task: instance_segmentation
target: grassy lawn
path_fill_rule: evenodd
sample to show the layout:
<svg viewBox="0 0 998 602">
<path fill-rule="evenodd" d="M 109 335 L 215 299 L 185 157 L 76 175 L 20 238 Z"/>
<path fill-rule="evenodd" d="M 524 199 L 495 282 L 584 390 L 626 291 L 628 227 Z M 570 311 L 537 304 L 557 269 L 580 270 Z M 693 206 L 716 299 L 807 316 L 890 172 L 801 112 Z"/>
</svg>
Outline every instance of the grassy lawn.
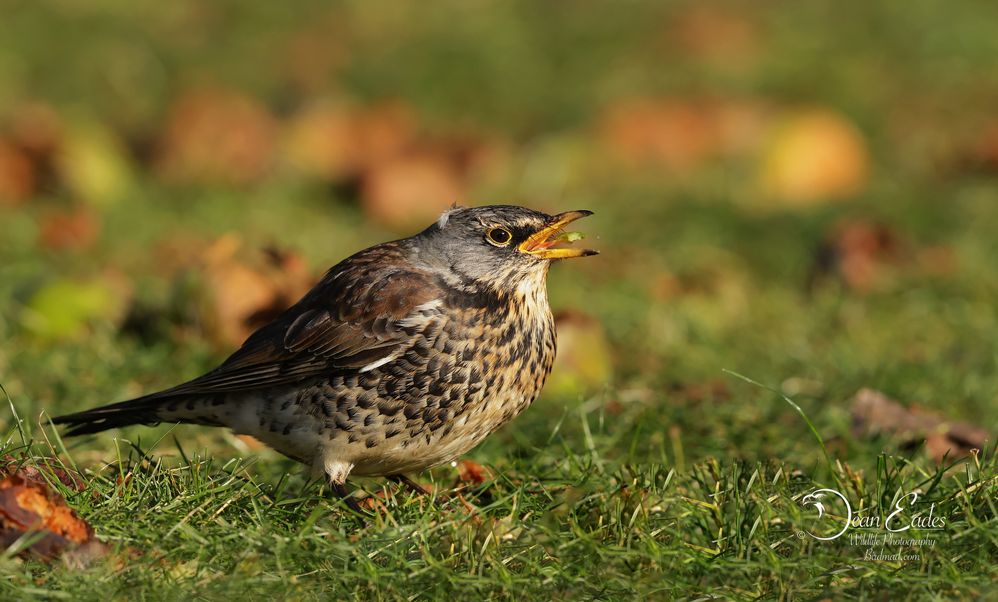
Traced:
<svg viewBox="0 0 998 602">
<path fill-rule="evenodd" d="M 414 9 L 359 2 L 282 5 L 152 8 L 114 0 L 85 7 L 18 3 L 0 30 L 0 140 L 26 144 L 16 125 L 26 103 L 45 103 L 61 122 L 61 150 L 39 164 L 30 194 L 4 203 L 3 152 L 0 161 L 0 455 L 23 467 L 62 466 L 81 477 L 81 487 L 49 481 L 110 548 L 84 566 L 23 552 L 33 541 L 21 538 L 0 555 L 0 599 L 493 599 L 997 599 L 998 557 L 998 304 L 998 115 L 998 14 L 991 3 L 870 5 L 859 2 L 788 5 L 590 2 L 585 11 L 559 4 L 442 2 Z M 435 493 L 421 498 L 375 478 L 352 482 L 378 502 L 365 525 L 288 459 L 217 429 L 162 425 L 61 441 L 46 417 L 133 397 L 198 376 L 239 344 L 216 277 L 259 266 L 271 246 L 305 266 L 305 282 L 354 251 L 419 229 L 382 214 L 371 184 L 384 167 L 373 150 L 369 164 L 308 170 L 317 153 L 289 133 L 312 98 L 345 98 L 360 108 L 400 102 L 416 123 L 415 152 L 452 167 L 472 139 L 487 168 L 462 170 L 458 188 L 468 203 L 518 203 L 550 211 L 589 208 L 597 213 L 579 224 L 601 256 L 555 265 L 548 280 L 553 308 L 564 315 L 560 363 L 538 402 L 468 455 L 485 469 L 484 480 L 463 478 L 449 465 L 417 477 Z M 864 387 L 881 392 L 932 424 L 927 433 L 900 433 L 890 421 L 872 429 L 855 415 L 854 397 Z M 239 102 L 177 113 L 175 98 L 207 81 L 266 109 L 265 119 Z M 882 522 L 821 542 L 844 521 L 845 505 L 826 495 L 822 519 L 805 497 L 820 488 L 841 492 L 855 516 Z M 870 543 L 900 504 L 900 524 L 930 510 L 943 522 L 892 534 L 918 543 Z M 987 439 L 943 455 L 938 439 L 952 422 L 980 428 Z M 231 115 L 259 136 L 229 154 L 226 130 L 191 126 Z M 829 148 L 835 159 L 815 167 L 805 161 Z M 215 260 L 227 239 L 240 241 L 231 257 Z M 218 158 L 191 152 L 218 139 Z M 285 265 L 264 273 L 271 285 L 291 269 Z M 245 172 L 263 147 L 266 168 Z M 828 166 L 853 165 L 846 176 L 828 176 Z"/>
</svg>

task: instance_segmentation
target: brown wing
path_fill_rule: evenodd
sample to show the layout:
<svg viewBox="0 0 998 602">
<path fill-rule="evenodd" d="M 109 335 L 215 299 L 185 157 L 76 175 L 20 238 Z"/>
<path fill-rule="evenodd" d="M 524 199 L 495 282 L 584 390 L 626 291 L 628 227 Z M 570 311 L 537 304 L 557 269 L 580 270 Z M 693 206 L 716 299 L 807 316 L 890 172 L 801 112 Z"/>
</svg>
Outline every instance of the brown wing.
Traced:
<svg viewBox="0 0 998 602">
<path fill-rule="evenodd" d="M 166 397 L 194 394 L 215 394 L 263 388 L 296 382 L 314 376 L 340 371 L 362 371 L 381 361 L 387 361 L 410 346 L 413 335 L 431 320 L 438 319 L 441 291 L 428 273 L 406 266 L 398 246 L 390 243 L 363 251 L 332 268 L 304 298 L 274 321 L 251 335 L 243 345 L 219 367 L 201 377 L 155 395 Z"/>
</svg>

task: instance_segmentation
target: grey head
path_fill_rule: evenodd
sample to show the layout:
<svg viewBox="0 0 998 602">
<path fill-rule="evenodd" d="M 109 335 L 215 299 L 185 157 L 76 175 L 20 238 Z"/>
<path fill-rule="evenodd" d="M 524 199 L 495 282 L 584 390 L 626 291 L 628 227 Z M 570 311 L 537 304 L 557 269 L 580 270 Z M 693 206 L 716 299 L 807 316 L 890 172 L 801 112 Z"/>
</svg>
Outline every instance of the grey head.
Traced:
<svg viewBox="0 0 998 602">
<path fill-rule="evenodd" d="M 592 250 L 568 247 L 559 237 L 566 225 L 593 212 L 585 210 L 571 211 L 554 215 L 550 215 L 524 207 L 505 205 L 470 207 L 454 207 L 444 212 L 437 221 L 422 232 L 408 240 L 416 248 L 419 260 L 430 267 L 447 272 L 463 281 L 472 281 L 497 287 L 514 287 L 522 280 L 544 278 L 551 261 L 598 254 Z"/>
</svg>

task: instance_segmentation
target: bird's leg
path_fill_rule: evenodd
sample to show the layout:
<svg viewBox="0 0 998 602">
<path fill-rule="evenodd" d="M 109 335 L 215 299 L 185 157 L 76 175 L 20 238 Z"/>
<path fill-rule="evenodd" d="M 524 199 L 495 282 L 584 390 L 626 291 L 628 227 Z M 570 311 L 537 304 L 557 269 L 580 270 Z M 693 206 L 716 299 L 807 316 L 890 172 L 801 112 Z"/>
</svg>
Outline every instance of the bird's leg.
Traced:
<svg viewBox="0 0 998 602">
<path fill-rule="evenodd" d="M 331 489 L 348 507 L 352 511 L 360 515 L 366 516 L 368 513 L 363 510 L 355 498 L 351 496 L 344 483 L 331 482 Z"/>
<path fill-rule="evenodd" d="M 317 469 L 321 468 L 327 475 L 332 491 L 347 505 L 349 509 L 361 516 L 367 516 L 367 514 L 361 507 L 356 498 L 350 495 L 350 491 L 346 487 L 346 481 L 349 474 L 353 467 L 351 464 L 336 460 L 327 458 L 322 463 L 315 467 Z"/>
<path fill-rule="evenodd" d="M 403 474 L 394 474 L 387 477 L 390 481 L 403 485 L 413 492 L 422 495 L 430 494 L 430 491 L 422 485 L 407 476 Z"/>
</svg>

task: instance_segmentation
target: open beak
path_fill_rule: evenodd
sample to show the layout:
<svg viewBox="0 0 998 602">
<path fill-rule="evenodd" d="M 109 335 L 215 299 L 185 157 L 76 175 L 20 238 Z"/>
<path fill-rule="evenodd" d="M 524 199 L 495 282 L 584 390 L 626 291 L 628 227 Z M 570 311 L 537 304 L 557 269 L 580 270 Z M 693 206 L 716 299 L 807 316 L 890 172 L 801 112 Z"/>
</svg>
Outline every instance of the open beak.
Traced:
<svg viewBox="0 0 998 602">
<path fill-rule="evenodd" d="M 549 260 L 589 256 L 599 254 L 595 250 L 566 247 L 555 247 L 558 243 L 563 242 L 562 231 L 567 224 L 593 213 L 587 210 L 579 210 L 566 212 L 553 216 L 550 222 L 540 230 L 533 234 L 518 247 L 520 251 L 541 259 Z"/>
</svg>

